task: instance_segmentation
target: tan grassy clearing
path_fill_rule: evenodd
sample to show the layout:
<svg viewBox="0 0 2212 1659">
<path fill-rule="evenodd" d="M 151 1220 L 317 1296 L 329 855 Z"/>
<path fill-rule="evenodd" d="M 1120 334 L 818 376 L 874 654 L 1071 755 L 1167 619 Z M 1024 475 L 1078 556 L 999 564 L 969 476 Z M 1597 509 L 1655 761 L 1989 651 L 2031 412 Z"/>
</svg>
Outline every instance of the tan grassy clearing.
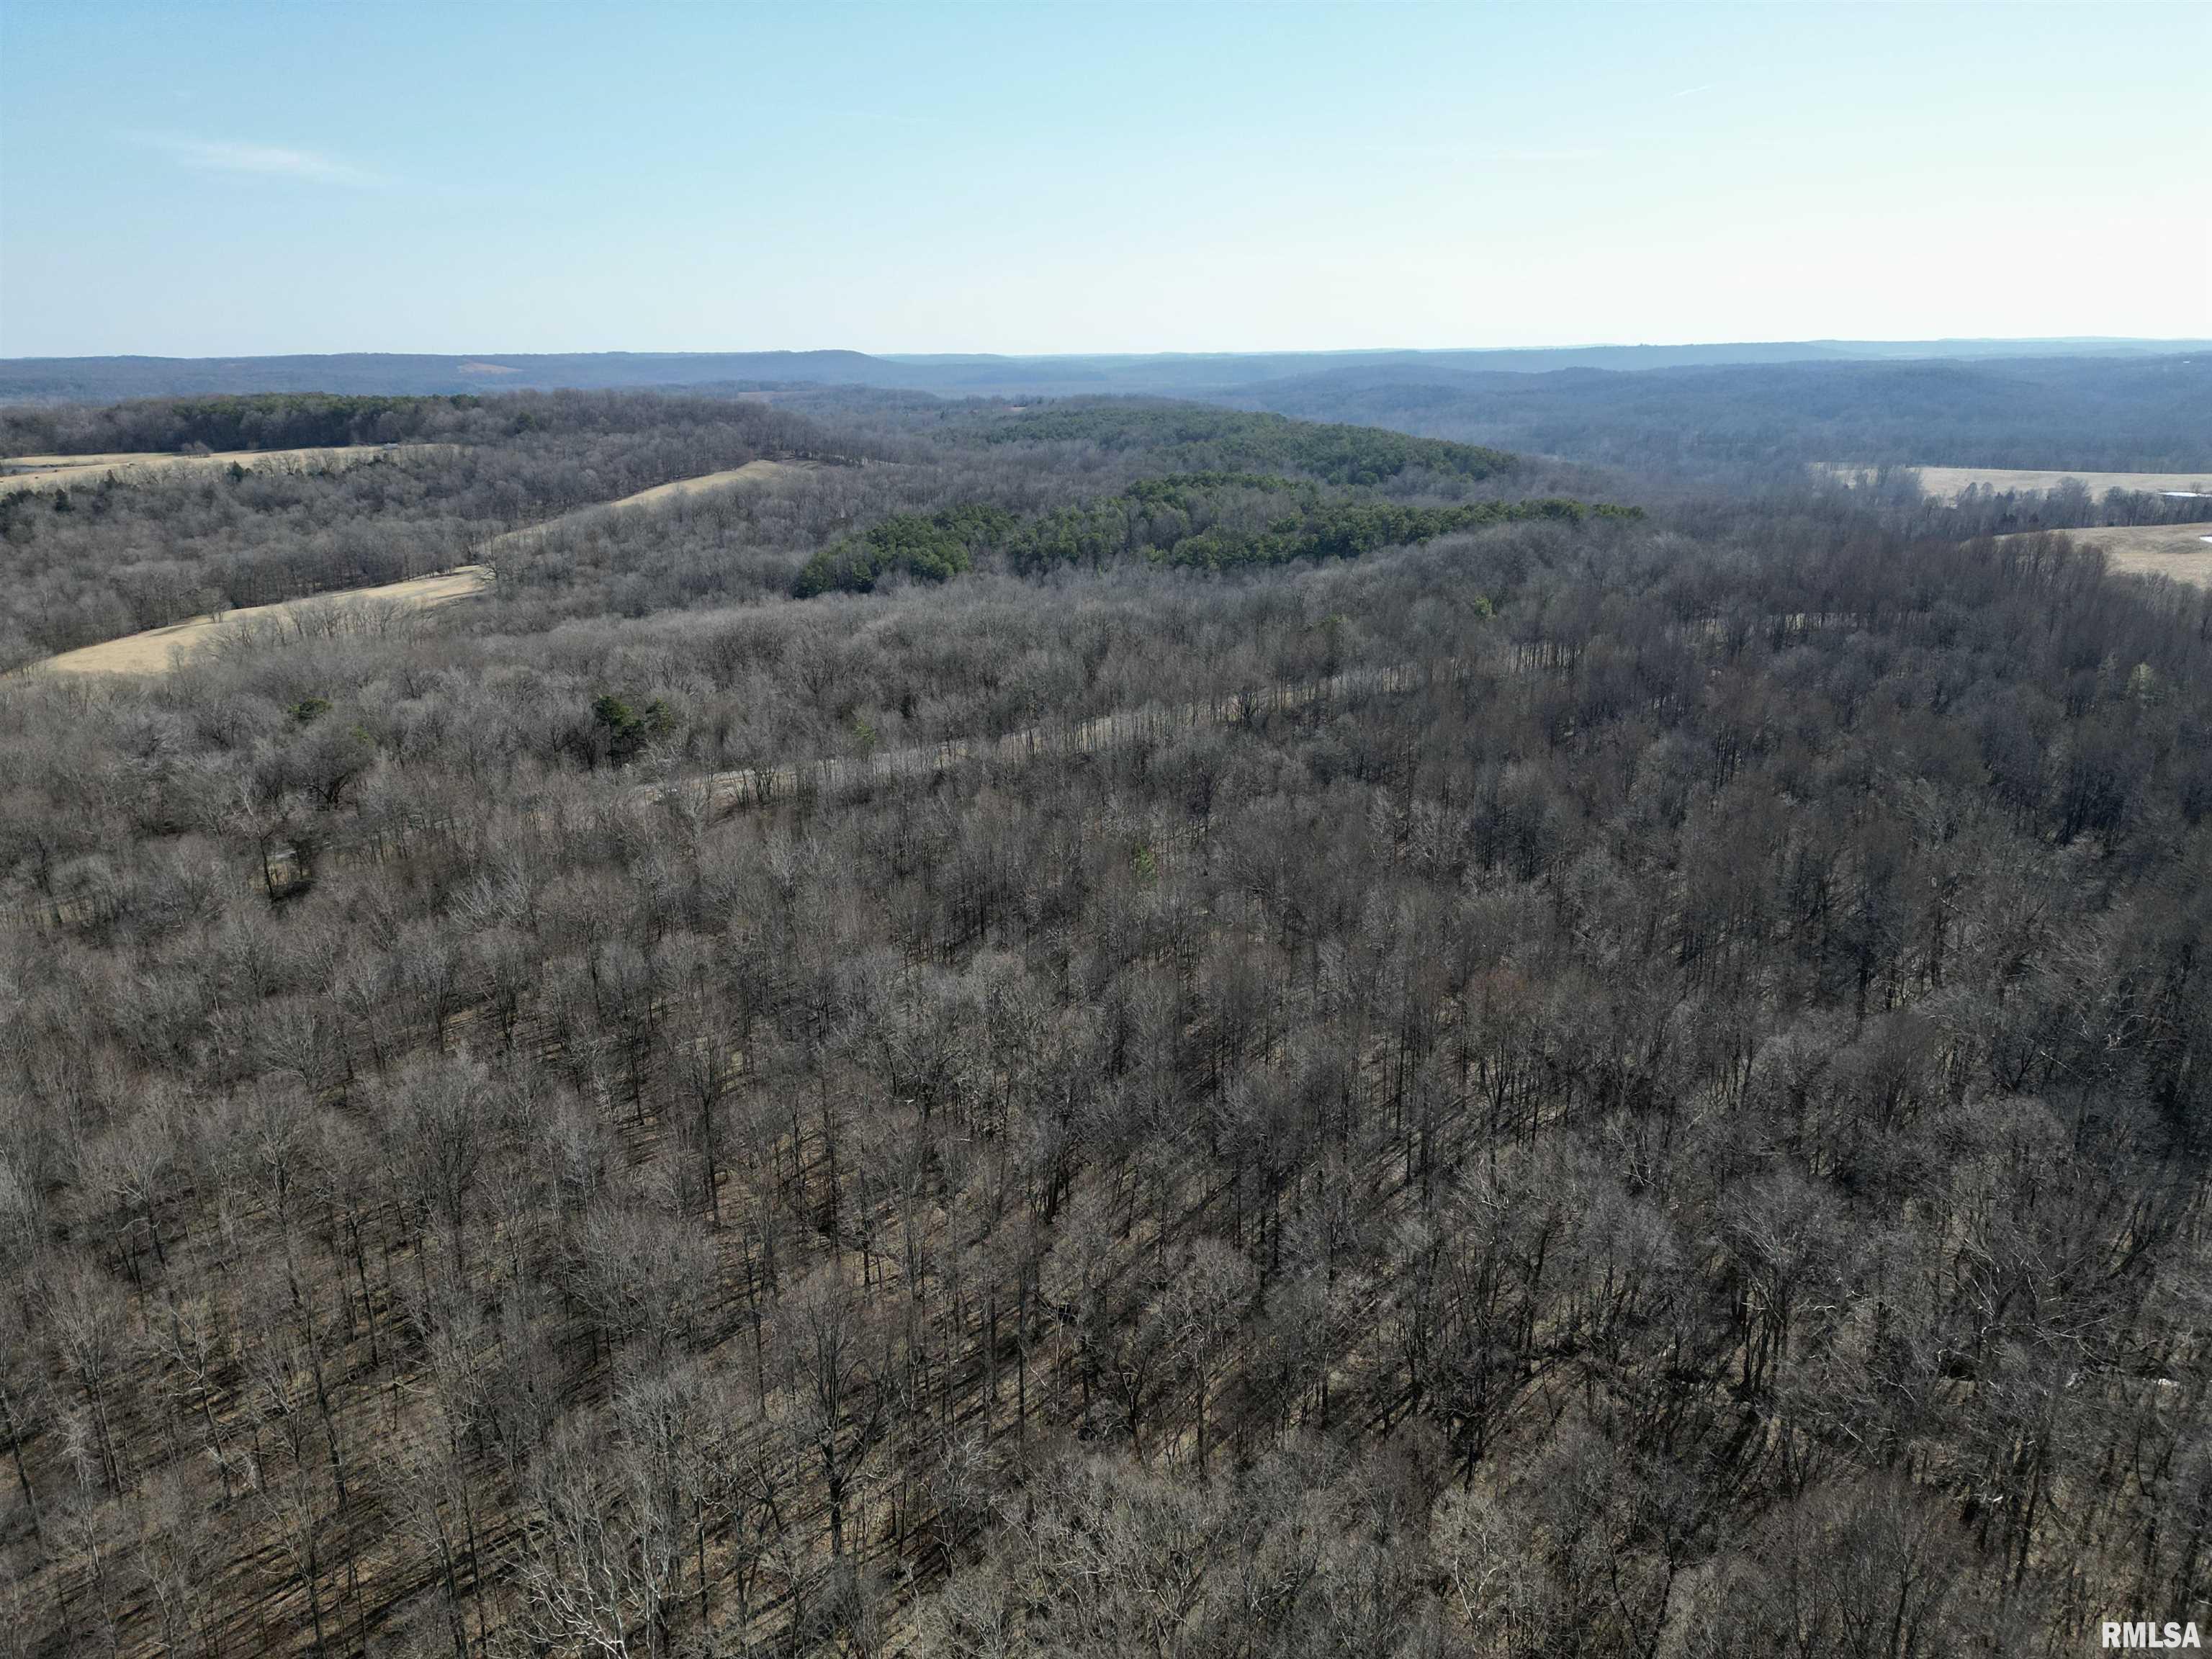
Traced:
<svg viewBox="0 0 2212 1659">
<path fill-rule="evenodd" d="M 311 632 L 315 621 L 374 612 L 380 606 L 397 611 L 423 610 L 468 598 L 482 592 L 492 577 L 488 567 L 471 563 L 444 573 L 378 586 L 317 594 L 270 605 L 232 611 L 218 617 L 205 616 L 68 652 L 32 665 L 28 672 L 80 674 L 157 674 L 167 671 L 177 662 L 204 652 L 222 640 L 270 623 L 295 623 Z"/>
<path fill-rule="evenodd" d="M 2181 473 L 2050 471 L 1921 466 L 1916 468 L 1923 490 L 1934 500 L 1954 503 L 1968 488 L 1979 483 L 1996 492 L 2050 492 L 2071 479 L 2081 484 L 2093 496 L 2100 497 L 2112 489 L 2145 492 L 2179 491 L 2212 495 L 2212 472 Z M 1821 465 L 1816 470 L 1849 483 L 1870 482 L 1875 469 L 1832 463 Z"/>
<path fill-rule="evenodd" d="M 492 538 L 487 545 L 491 550 L 546 533 L 564 525 L 612 509 L 664 507 L 693 496 L 709 494 L 736 484 L 768 482 L 814 469 L 819 463 L 761 459 L 734 468 L 654 486 L 611 501 L 592 503 L 542 523 L 507 532 Z"/>
<path fill-rule="evenodd" d="M 2212 588 L 2212 521 L 2157 526 L 2103 526 L 2067 530 L 2063 532 L 2075 544 L 2103 549 L 2112 568 L 2124 573 L 2166 575 L 2179 581 Z"/>
<path fill-rule="evenodd" d="M 0 458 L 0 490 L 24 489 L 44 490 L 94 485 L 111 473 L 120 482 L 130 482 L 169 473 L 223 471 L 234 464 L 246 470 L 299 472 L 337 471 L 378 460 L 455 452 L 456 446 L 443 444 L 392 444 L 189 454 L 162 453 L 112 453 L 85 455 L 32 455 Z"/>
<path fill-rule="evenodd" d="M 738 483 L 766 481 L 810 469 L 811 463 L 762 459 L 731 469 L 655 486 L 605 505 L 619 508 L 659 505 L 681 498 L 715 490 Z"/>
</svg>

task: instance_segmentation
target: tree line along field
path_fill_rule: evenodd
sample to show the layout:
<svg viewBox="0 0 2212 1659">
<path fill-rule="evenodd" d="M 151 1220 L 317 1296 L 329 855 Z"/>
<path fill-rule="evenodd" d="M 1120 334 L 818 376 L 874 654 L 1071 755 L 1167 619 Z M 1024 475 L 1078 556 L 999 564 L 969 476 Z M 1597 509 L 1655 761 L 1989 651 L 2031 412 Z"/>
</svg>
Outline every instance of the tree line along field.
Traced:
<svg viewBox="0 0 2212 1659">
<path fill-rule="evenodd" d="M 58 654 L 32 665 L 36 672 L 67 674 L 145 674 L 164 672 L 189 658 L 267 632 L 367 631 L 392 626 L 407 613 L 480 595 L 493 575 L 488 567 L 473 564 L 401 582 L 215 614 Z"/>
<path fill-rule="evenodd" d="M 161 675 L 0 679 L 0 1640 L 17 1654 L 1555 1656 L 2070 1656 L 2115 1607 L 2212 1620 L 2204 1185 L 2212 1017 L 2212 594 L 2123 574 L 2028 503 L 1885 489 L 1714 492 L 1501 452 L 1218 410 L 1085 401 L 1023 410 L 845 393 L 787 403 L 607 395 L 37 411 L 46 443 L 209 443 L 230 423 L 453 448 L 340 473 L 159 479 L 8 507 L 6 618 L 25 647 L 211 590 L 275 603 L 495 548 L 482 597 L 364 626 L 246 629 Z M 777 458 L 743 483 L 592 507 Z"/>
<path fill-rule="evenodd" d="M 1938 501 L 1954 504 L 1967 489 L 1978 489 L 1996 494 L 2014 493 L 2045 494 L 2060 490 L 2070 484 L 2099 497 L 2114 491 L 2212 500 L 2212 469 L 2191 472 L 2074 471 L 1917 465 L 1910 468 L 1925 493 Z M 1872 483 L 1875 469 L 1827 463 L 1819 470 L 1850 483 Z"/>
<path fill-rule="evenodd" d="M 116 453 L 85 455 L 17 455 L 0 462 L 0 489 L 39 491 L 65 490 L 98 483 L 111 475 L 122 481 L 153 474 L 262 471 L 319 472 L 423 453 L 426 447 L 396 445 L 203 453 Z"/>
<path fill-rule="evenodd" d="M 2104 554 L 2112 568 L 2124 573 L 2165 577 L 2201 586 L 2212 586 L 2212 522 L 2197 522 L 2144 526 L 2116 525 L 2086 528 L 2072 532 L 2075 542 Z"/>
<path fill-rule="evenodd" d="M 103 674 L 159 672 L 191 656 L 224 647 L 237 637 L 289 629 L 303 631 L 391 628 L 407 612 L 482 595 L 495 575 L 490 562 L 471 562 L 446 570 L 386 585 L 337 590 L 237 610 L 223 610 L 52 656 L 32 665 L 42 672 Z M 579 508 L 548 522 L 492 536 L 476 553 L 478 562 L 495 558 L 502 549 L 545 537 L 577 516 L 617 510 L 664 507 L 690 497 L 738 485 L 766 483 L 809 464 L 761 459 L 735 468 L 652 487 L 603 505 Z"/>
<path fill-rule="evenodd" d="M 1923 488 L 1937 497 L 1954 499 L 1966 489 L 1977 486 L 1993 492 L 2016 491 L 2047 492 L 2060 489 L 2069 481 L 2076 481 L 2090 492 L 2100 495 L 2115 489 L 2130 493 L 2169 494 L 2200 498 L 2212 496 L 2212 469 L 2187 472 L 2091 472 L 2082 473 L 1942 467 L 1918 467 Z"/>
</svg>

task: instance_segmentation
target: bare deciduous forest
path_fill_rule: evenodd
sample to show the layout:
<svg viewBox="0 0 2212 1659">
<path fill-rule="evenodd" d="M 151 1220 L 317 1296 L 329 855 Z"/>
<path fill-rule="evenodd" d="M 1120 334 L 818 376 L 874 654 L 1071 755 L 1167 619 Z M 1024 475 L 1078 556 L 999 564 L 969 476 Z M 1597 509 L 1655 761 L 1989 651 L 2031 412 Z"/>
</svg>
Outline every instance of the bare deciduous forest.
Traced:
<svg viewBox="0 0 2212 1659">
<path fill-rule="evenodd" d="M 1664 453 L 1717 370 L 1689 392 L 1533 453 L 1154 400 L 1006 403 L 839 389 L 189 399 L 0 410 L 8 454 L 437 443 L 342 472 L 133 478 L 0 502 L 0 1654 L 25 1655 L 1115 1656 L 1941 1659 L 2075 1653 L 2117 1607 L 2211 1620 L 2212 593 L 2114 573 L 2063 528 L 2203 507 L 2073 495 L 1929 501 L 1899 474 L 1852 489 L 1812 477 L 1833 411 L 1813 407 L 1765 449 Z M 90 680 L 41 673 L 45 656 L 197 614 L 419 575 L 482 559 L 497 574 L 485 596 L 431 612 L 245 633 L 165 676 Z M 2077 410 L 1956 459 L 2041 466 L 2197 465 L 2179 448 L 2062 453 Z M 1976 409 L 1891 410 L 1881 444 L 1932 462 Z M 625 509 L 596 504 L 768 458 L 769 480 Z"/>
</svg>

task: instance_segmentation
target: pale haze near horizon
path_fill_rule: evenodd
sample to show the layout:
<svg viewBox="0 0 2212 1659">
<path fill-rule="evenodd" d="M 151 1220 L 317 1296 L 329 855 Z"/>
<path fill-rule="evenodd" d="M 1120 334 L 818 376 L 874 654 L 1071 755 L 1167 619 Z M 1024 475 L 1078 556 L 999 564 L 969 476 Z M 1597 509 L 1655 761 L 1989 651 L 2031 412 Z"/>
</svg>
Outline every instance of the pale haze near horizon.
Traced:
<svg viewBox="0 0 2212 1659">
<path fill-rule="evenodd" d="M 2212 40 L 2212 5 L 1371 7 L 88 6 L 9 0 L 0 9 L 0 356 L 808 349 L 1002 353 L 1274 350 L 1798 339 L 2212 335 L 2212 153 L 2200 77 Z"/>
</svg>

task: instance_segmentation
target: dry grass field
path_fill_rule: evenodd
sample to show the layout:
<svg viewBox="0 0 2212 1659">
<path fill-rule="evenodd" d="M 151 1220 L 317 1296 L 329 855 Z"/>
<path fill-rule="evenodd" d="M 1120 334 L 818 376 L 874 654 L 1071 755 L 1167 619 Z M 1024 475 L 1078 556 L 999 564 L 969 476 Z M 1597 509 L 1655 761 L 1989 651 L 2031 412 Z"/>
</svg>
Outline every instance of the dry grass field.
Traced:
<svg viewBox="0 0 2212 1659">
<path fill-rule="evenodd" d="M 1915 468 L 1924 492 L 1936 501 L 1954 502 L 1970 487 L 1979 484 L 1996 492 L 2048 492 L 2073 479 L 2099 498 L 2111 489 L 2212 495 L 2212 474 L 2075 471 L 1923 466 Z M 1870 480 L 1874 469 L 1831 463 L 1817 470 L 1853 484 Z"/>
<path fill-rule="evenodd" d="M 540 523 L 497 535 L 484 545 L 491 552 L 543 536 L 563 526 L 614 509 L 661 507 L 739 484 L 768 483 L 814 469 L 818 463 L 761 459 L 734 468 L 664 483 L 610 501 L 591 504 Z"/>
<path fill-rule="evenodd" d="M 2071 530 L 2065 532 L 2075 543 L 2104 549 L 2112 568 L 2126 573 L 2165 575 L 2184 582 L 2212 588 L 2212 522 L 2160 526 L 2103 526 Z"/>
<path fill-rule="evenodd" d="M 760 459 L 733 468 L 658 485 L 616 500 L 580 508 L 550 522 L 553 524 L 605 510 L 667 506 L 688 498 L 720 490 L 737 484 L 771 482 L 816 468 L 817 462 Z M 550 524 L 533 528 L 550 528 Z"/>
<path fill-rule="evenodd" d="M 88 675 L 138 675 L 162 673 L 179 662 L 212 648 L 222 641 L 270 624 L 295 626 L 305 631 L 360 622 L 387 608 L 393 612 L 416 611 L 454 602 L 481 592 L 492 576 L 487 566 L 468 564 L 444 573 L 379 586 L 322 594 L 230 611 L 220 617 L 205 616 L 65 653 L 33 665 L 29 672 Z"/>
<path fill-rule="evenodd" d="M 811 463 L 763 459 L 752 461 L 738 467 L 661 484 L 605 504 L 610 507 L 623 508 L 665 505 L 684 498 L 715 490 L 740 483 L 768 482 L 808 469 Z"/>
<path fill-rule="evenodd" d="M 454 447 L 435 444 L 382 445 L 187 454 L 139 453 L 116 453 L 81 455 L 26 455 L 0 459 L 0 489 L 46 490 L 94 484 L 109 474 L 124 482 L 177 473 L 225 470 L 234 464 L 248 471 L 335 471 L 384 459 L 448 452 Z"/>
<path fill-rule="evenodd" d="M 816 463 L 761 459 L 735 468 L 663 483 L 611 501 L 592 504 L 538 524 L 501 534 L 486 544 L 490 551 L 548 533 L 562 526 L 612 509 L 666 507 L 687 499 L 742 483 L 766 483 L 811 469 Z"/>
</svg>

